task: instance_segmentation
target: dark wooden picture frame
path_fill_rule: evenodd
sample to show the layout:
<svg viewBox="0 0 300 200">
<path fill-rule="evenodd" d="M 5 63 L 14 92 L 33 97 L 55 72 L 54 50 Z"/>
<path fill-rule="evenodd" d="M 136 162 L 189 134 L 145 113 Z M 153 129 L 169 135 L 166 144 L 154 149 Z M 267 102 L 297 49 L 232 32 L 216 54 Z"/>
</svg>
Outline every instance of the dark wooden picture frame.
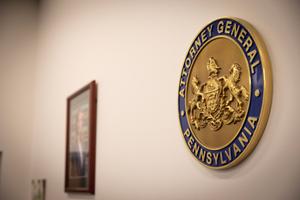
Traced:
<svg viewBox="0 0 300 200">
<path fill-rule="evenodd" d="M 97 86 L 95 81 L 94 80 L 67 98 L 67 110 L 66 133 L 66 149 L 65 172 L 65 192 L 78 192 L 94 194 L 95 192 L 95 168 L 96 146 L 96 121 L 97 99 Z"/>
</svg>

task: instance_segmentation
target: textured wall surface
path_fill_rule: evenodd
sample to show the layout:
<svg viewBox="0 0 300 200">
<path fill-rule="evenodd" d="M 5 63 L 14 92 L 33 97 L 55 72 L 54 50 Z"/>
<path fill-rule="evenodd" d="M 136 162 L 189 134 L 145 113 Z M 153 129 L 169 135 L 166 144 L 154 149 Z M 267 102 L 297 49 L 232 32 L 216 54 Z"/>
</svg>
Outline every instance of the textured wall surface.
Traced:
<svg viewBox="0 0 300 200">
<path fill-rule="evenodd" d="M 2 85 L 8 85 L 12 78 L 16 78 L 14 87 L 20 90 L 27 85 L 32 94 L 18 93 L 19 97 L 34 103 L 28 103 L 28 108 L 15 111 L 16 122 L 1 127 L 0 149 L 19 142 L 22 148 L 31 148 L 31 154 L 24 157 L 24 162 L 28 160 L 29 177 L 23 178 L 47 178 L 47 200 L 87 199 L 123 200 L 184 199 L 300 199 L 300 162 L 298 141 L 300 141 L 298 116 L 300 109 L 298 101 L 300 97 L 298 78 L 300 71 L 298 60 L 300 53 L 299 43 L 300 27 L 300 4 L 296 1 L 150 1 L 66 1 L 45 1 L 41 7 L 38 31 L 36 67 L 22 68 L 22 75 L 15 77 L 10 68 L 1 66 L 1 77 L 8 74 L 0 87 L 5 95 L 13 92 Z M 273 75 L 273 100 L 271 112 L 263 137 L 251 155 L 237 167 L 227 170 L 216 171 L 205 168 L 193 158 L 182 137 L 178 119 L 177 106 L 178 84 L 184 59 L 190 44 L 201 28 L 211 21 L 222 16 L 234 16 L 248 21 L 257 29 L 265 41 L 272 65 Z M 96 162 L 96 196 L 64 194 L 66 97 L 93 79 L 98 83 L 97 155 Z M 10 198 L 10 193 L 2 188 L 10 188 L 11 179 L 2 177 L 1 184 L 4 200 L 22 199 L 16 197 Z M 14 173 L 8 169 L 19 162 L 5 164 L 6 151 L 11 147 L 4 148 L 2 172 L 6 171 L 11 178 Z M 29 137 L 25 140 L 17 138 L 25 125 L 23 119 L 29 120 L 28 130 L 33 130 L 22 134 Z M 0 115 L 8 124 L 15 121 L 4 116 L 10 111 L 1 103 L 4 110 Z M 25 194 L 29 186 L 23 183 L 23 187 L 16 191 L 17 195 Z M 19 104 L 9 99 L 5 102 L 11 106 Z M 29 119 L 24 116 L 27 109 L 30 114 Z M 16 130 L 9 136 L 2 133 Z M 18 155 L 10 155 L 14 160 Z M 25 82 L 23 74 L 29 79 Z M 11 97 L 16 97 L 15 91 Z"/>
</svg>

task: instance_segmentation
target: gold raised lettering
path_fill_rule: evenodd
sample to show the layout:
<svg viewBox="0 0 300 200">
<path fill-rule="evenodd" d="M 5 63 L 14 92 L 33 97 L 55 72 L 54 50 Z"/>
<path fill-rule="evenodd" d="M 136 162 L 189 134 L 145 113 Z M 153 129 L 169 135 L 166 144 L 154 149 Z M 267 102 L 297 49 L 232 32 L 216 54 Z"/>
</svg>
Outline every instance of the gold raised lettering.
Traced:
<svg viewBox="0 0 300 200">
<path fill-rule="evenodd" d="M 233 35 L 236 39 L 239 30 L 240 28 L 240 26 L 235 23 L 234 22 L 233 27 L 231 31 L 231 35 Z"/>
<path fill-rule="evenodd" d="M 187 76 L 187 71 L 186 73 L 185 68 L 183 68 L 182 75 L 183 76 Z"/>
<path fill-rule="evenodd" d="M 242 28 L 240 32 L 238 37 L 238 41 L 242 44 L 243 44 L 243 40 L 247 32 L 246 33 L 245 29 Z"/>
<path fill-rule="evenodd" d="M 229 161 L 231 160 L 231 148 L 229 146 L 228 151 L 228 153 L 225 149 L 225 154 Z"/>
<path fill-rule="evenodd" d="M 199 151 L 200 147 L 195 141 L 192 151 L 193 152 L 195 156 L 198 156 Z"/>
<path fill-rule="evenodd" d="M 249 124 L 250 124 L 252 129 L 255 129 L 255 123 L 257 122 L 257 118 L 255 117 L 249 116 L 248 119 Z"/>
<path fill-rule="evenodd" d="M 212 156 L 211 152 L 207 152 L 206 157 L 206 162 L 209 166 L 212 162 Z"/>
<path fill-rule="evenodd" d="M 232 21 L 228 20 L 226 23 L 225 30 L 224 32 L 227 34 L 231 33 L 230 32 L 230 28 L 231 28 Z"/>
<path fill-rule="evenodd" d="M 250 36 L 249 35 L 243 44 L 243 48 L 244 46 L 246 48 L 246 52 L 248 52 L 250 47 L 252 46 L 253 42 Z"/>
<path fill-rule="evenodd" d="M 221 151 L 220 156 L 221 164 L 226 164 L 226 160 L 223 160 L 223 155 Z"/>
<path fill-rule="evenodd" d="M 224 22 L 222 21 L 220 21 L 217 26 L 217 31 L 218 33 L 222 33 L 224 29 Z"/>
<path fill-rule="evenodd" d="M 251 136 L 252 134 L 250 130 L 246 127 L 244 127 L 244 130 L 247 132 L 245 133 L 249 133 L 247 134 Z"/>
<path fill-rule="evenodd" d="M 184 98 L 185 94 L 185 88 L 183 88 L 179 91 L 179 95 Z"/>
<path fill-rule="evenodd" d="M 182 79 L 181 78 L 180 85 L 181 86 L 182 86 L 186 84 L 186 82 Z"/>
<path fill-rule="evenodd" d="M 186 58 L 185 63 L 186 68 L 189 68 L 191 65 L 191 60 L 188 56 L 188 58 Z"/>
<path fill-rule="evenodd" d="M 202 44 L 203 43 L 207 40 L 206 30 L 203 30 L 201 33 Z"/>
<path fill-rule="evenodd" d="M 206 153 L 206 151 L 201 148 L 200 151 L 199 157 L 202 161 L 203 162 L 204 162 Z"/>
<path fill-rule="evenodd" d="M 189 52 L 191 58 L 193 58 L 196 53 L 196 52 L 193 46 L 192 46 Z"/>
<path fill-rule="evenodd" d="M 188 145 L 191 150 L 192 148 L 193 143 L 194 145 L 194 138 L 191 136 L 188 141 Z"/>
<path fill-rule="evenodd" d="M 218 164 L 218 161 L 219 153 L 213 153 L 213 157 L 216 165 Z"/>
<path fill-rule="evenodd" d="M 200 47 L 201 45 L 200 37 L 197 37 L 197 38 L 194 43 L 196 48 L 197 51 Z"/>
<path fill-rule="evenodd" d="M 251 73 L 254 74 L 255 73 L 255 69 L 256 67 L 260 62 L 260 60 L 256 60 L 255 63 L 251 64 Z"/>
<path fill-rule="evenodd" d="M 184 131 L 184 136 L 186 137 L 190 137 L 191 134 L 189 129 L 186 129 L 185 133 Z"/>
<path fill-rule="evenodd" d="M 252 62 L 255 57 L 257 53 L 257 51 L 258 50 L 254 49 L 248 53 L 247 54 L 247 55 L 250 59 L 250 63 L 252 63 Z"/>
<path fill-rule="evenodd" d="M 233 144 L 234 156 L 237 157 L 237 154 L 241 152 L 241 150 L 235 143 Z"/>
<path fill-rule="evenodd" d="M 241 137 L 240 135 L 238 139 L 243 148 L 246 146 L 245 143 L 248 143 L 248 139 L 244 133 L 243 131 L 241 135 Z"/>
<path fill-rule="evenodd" d="M 212 27 L 213 25 L 209 26 L 207 28 L 209 35 L 210 38 L 212 35 Z"/>
</svg>

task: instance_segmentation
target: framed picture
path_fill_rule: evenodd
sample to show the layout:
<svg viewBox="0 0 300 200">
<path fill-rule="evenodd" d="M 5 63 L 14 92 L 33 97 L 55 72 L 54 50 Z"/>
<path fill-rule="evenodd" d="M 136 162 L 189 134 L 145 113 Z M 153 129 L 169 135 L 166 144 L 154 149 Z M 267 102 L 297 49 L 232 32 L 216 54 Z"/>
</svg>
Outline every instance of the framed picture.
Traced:
<svg viewBox="0 0 300 200">
<path fill-rule="evenodd" d="M 95 190 L 95 173 L 96 127 L 96 117 L 97 95 L 96 81 L 93 81 L 67 98 L 67 111 L 66 134 L 66 152 L 65 185 L 65 192 L 81 192 L 94 194 Z"/>
<path fill-rule="evenodd" d="M 44 179 L 38 179 L 36 180 L 32 180 L 32 200 L 45 200 L 46 192 L 46 180 Z"/>
</svg>

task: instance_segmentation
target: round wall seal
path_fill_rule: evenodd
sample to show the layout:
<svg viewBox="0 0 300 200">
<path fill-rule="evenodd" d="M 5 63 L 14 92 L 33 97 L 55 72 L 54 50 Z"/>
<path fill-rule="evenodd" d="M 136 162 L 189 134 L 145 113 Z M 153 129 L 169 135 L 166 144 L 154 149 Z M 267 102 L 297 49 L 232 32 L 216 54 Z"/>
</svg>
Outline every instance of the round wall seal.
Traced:
<svg viewBox="0 0 300 200">
<path fill-rule="evenodd" d="M 216 20 L 210 23 L 202 29 L 192 43 L 189 49 L 184 62 L 179 83 L 178 101 L 179 117 L 184 140 L 194 157 L 206 166 L 211 168 L 218 169 L 228 168 L 237 164 L 249 155 L 257 144 L 263 133 L 270 111 L 272 95 L 272 78 L 270 64 L 266 49 L 261 38 L 255 29 L 247 22 L 243 20 L 235 18 L 224 17 Z"/>
</svg>

